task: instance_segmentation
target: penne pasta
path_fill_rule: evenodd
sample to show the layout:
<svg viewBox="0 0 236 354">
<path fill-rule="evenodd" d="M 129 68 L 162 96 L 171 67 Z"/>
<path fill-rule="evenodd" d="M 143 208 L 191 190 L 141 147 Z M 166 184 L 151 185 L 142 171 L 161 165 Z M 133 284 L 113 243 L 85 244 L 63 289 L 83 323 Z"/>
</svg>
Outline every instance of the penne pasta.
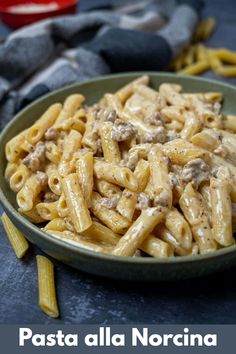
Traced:
<svg viewBox="0 0 236 354">
<path fill-rule="evenodd" d="M 55 286 L 54 271 L 54 266 L 52 262 L 48 259 L 46 257 L 37 255 L 36 258 L 37 262 L 38 276 L 38 287 L 39 301 L 39 305 L 43 312 L 44 312 L 49 316 L 55 318 L 59 317 L 59 311 L 57 303 Z"/>
<path fill-rule="evenodd" d="M 6 160 L 5 178 L 11 190 L 16 193 L 18 212 L 53 237 L 85 250 L 120 256 L 143 257 L 182 257 L 213 252 L 221 248 L 230 246 L 235 243 L 236 216 L 236 115 L 221 113 L 223 94 L 217 91 L 195 92 L 184 92 L 184 87 L 175 83 L 160 81 L 159 90 L 149 86 L 149 77 L 144 74 L 113 93 L 106 93 L 98 102 L 88 106 L 84 104 L 85 97 L 79 93 L 68 96 L 64 102 L 52 104 L 32 126 L 13 137 L 5 146 Z M 223 48 L 210 50 L 200 43 L 190 42 L 171 63 L 171 68 L 187 74 L 194 74 L 210 68 L 221 75 L 233 75 L 236 63 L 236 54 Z M 213 20 L 204 21 L 196 35 L 205 38 L 211 33 Z M 228 66 L 222 62 L 233 64 Z"/>
<path fill-rule="evenodd" d="M 154 208 L 149 208 L 143 211 L 137 219 L 131 226 L 125 234 L 119 241 L 111 253 L 117 256 L 133 256 L 135 252 L 141 245 L 148 236 L 152 231 L 156 225 L 162 221 L 164 217 L 164 213 L 162 209 L 158 207 Z"/>
<path fill-rule="evenodd" d="M 9 218 L 6 213 L 2 213 L 1 220 L 4 228 L 6 232 L 8 238 L 17 258 L 23 258 L 26 253 L 29 247 L 29 246 L 28 242 L 24 236 L 15 226 Z"/>
<path fill-rule="evenodd" d="M 62 188 L 72 221 L 76 231 L 79 233 L 87 229 L 91 226 L 92 222 L 88 208 L 88 207 L 84 198 L 79 184 L 79 180 L 77 174 L 69 174 L 69 175 L 62 179 Z"/>
</svg>

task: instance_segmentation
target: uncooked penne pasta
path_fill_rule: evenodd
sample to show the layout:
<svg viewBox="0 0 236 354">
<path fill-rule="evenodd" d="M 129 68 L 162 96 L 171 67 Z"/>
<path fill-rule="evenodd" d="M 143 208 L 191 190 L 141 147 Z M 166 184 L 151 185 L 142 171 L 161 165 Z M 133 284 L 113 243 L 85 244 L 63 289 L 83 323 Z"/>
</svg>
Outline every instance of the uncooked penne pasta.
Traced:
<svg viewBox="0 0 236 354">
<path fill-rule="evenodd" d="M 54 271 L 54 266 L 52 262 L 46 257 L 37 255 L 36 257 L 37 261 L 38 277 L 38 287 L 39 301 L 39 305 L 43 312 L 45 312 L 48 316 L 56 318 L 59 316 L 59 311 L 57 303 L 56 294 L 55 284 Z"/>
<path fill-rule="evenodd" d="M 22 233 L 18 230 L 9 218 L 6 213 L 3 213 L 1 217 L 2 222 L 7 235 L 13 249 L 17 258 L 22 258 L 25 254 L 27 251 L 29 247 L 29 245 L 26 239 Z"/>
</svg>

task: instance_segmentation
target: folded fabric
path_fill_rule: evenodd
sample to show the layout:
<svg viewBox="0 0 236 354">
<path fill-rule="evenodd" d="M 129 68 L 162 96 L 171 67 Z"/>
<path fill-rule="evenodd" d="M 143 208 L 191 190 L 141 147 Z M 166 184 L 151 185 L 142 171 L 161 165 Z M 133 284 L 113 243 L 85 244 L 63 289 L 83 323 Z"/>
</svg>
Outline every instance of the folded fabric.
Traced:
<svg viewBox="0 0 236 354">
<path fill-rule="evenodd" d="M 91 11 L 72 16 L 67 16 L 50 19 L 39 22 L 12 33 L 0 47 L 0 124 L 1 128 L 20 109 L 42 95 L 69 84 L 89 79 L 96 76 L 116 72 L 147 70 L 163 70 L 167 67 L 172 57 L 180 51 L 190 40 L 193 31 L 198 21 L 202 4 L 202 0 L 166 0 L 126 1 L 96 0 Z"/>
</svg>

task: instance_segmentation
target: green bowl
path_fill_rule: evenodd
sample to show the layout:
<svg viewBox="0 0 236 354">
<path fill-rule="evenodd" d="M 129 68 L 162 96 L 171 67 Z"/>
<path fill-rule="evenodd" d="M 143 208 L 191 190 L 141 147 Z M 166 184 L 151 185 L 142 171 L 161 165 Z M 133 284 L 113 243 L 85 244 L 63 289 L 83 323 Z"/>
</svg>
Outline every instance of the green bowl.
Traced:
<svg viewBox="0 0 236 354">
<path fill-rule="evenodd" d="M 236 265 L 236 245 L 221 249 L 209 254 L 203 255 L 179 257 L 172 257 L 167 259 L 130 257 L 120 257 L 92 252 L 67 243 L 61 240 L 52 238 L 19 214 L 16 209 L 15 193 L 11 191 L 4 178 L 4 171 L 6 164 L 4 149 L 6 143 L 19 132 L 31 125 L 46 109 L 50 105 L 56 102 L 62 102 L 69 95 L 73 93 L 81 93 L 86 96 L 86 104 L 91 104 L 97 101 L 105 92 L 113 92 L 137 77 L 146 73 L 129 73 L 127 74 L 112 75 L 73 85 L 54 92 L 41 98 L 33 103 L 16 115 L 3 131 L 0 137 L 0 199 L 4 209 L 15 225 L 24 233 L 28 240 L 40 247 L 47 254 L 73 267 L 93 274 L 120 279 L 150 281 L 176 280 L 199 276 L 211 273 Z M 151 72 L 147 73 L 151 79 L 151 85 L 156 89 L 162 82 L 171 82 L 181 84 L 186 92 L 195 92 L 218 91 L 222 92 L 225 96 L 223 109 L 225 113 L 236 113 L 236 89 L 232 86 L 215 81 L 186 76 L 177 75 L 166 73 L 155 73 Z"/>
</svg>

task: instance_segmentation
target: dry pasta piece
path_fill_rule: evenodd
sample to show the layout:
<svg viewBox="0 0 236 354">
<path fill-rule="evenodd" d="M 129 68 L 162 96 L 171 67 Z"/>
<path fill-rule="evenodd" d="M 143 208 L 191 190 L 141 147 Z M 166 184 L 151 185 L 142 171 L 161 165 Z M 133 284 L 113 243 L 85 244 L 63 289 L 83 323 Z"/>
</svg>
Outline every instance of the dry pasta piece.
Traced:
<svg viewBox="0 0 236 354">
<path fill-rule="evenodd" d="M 9 218 L 6 213 L 3 213 L 1 217 L 2 222 L 7 235 L 13 249 L 17 258 L 22 258 L 26 253 L 29 247 L 29 245 L 26 239 L 22 233 L 18 230 Z"/>
<path fill-rule="evenodd" d="M 36 258 L 37 262 L 38 276 L 38 287 L 39 301 L 39 305 L 43 312 L 44 312 L 49 316 L 55 318 L 59 317 L 59 311 L 56 296 L 55 284 L 54 273 L 54 266 L 52 262 L 48 259 L 46 257 L 37 255 Z"/>
</svg>

